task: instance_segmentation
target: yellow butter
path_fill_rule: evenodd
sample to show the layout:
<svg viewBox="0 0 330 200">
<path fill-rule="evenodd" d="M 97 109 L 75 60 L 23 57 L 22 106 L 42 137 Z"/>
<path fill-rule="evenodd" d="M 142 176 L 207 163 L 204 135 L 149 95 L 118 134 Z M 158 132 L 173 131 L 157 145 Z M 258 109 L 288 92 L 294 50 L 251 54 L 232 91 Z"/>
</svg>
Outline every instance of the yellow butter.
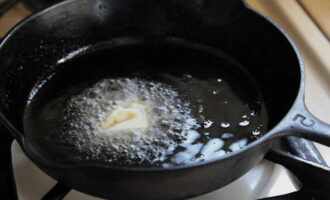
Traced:
<svg viewBox="0 0 330 200">
<path fill-rule="evenodd" d="M 127 108 L 123 108 L 121 107 L 113 111 L 101 124 L 101 128 L 103 132 L 122 131 L 132 129 L 144 129 L 148 127 L 148 120 L 146 112 L 146 107 L 144 104 L 138 103 L 133 103 Z"/>
</svg>

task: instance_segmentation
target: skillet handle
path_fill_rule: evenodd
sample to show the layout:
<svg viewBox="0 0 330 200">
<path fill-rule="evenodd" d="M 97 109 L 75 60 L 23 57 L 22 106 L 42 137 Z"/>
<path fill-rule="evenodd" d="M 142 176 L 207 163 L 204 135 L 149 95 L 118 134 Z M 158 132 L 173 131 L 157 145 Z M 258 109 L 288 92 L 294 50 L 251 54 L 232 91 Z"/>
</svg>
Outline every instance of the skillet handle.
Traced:
<svg viewBox="0 0 330 200">
<path fill-rule="evenodd" d="M 307 108 L 305 104 L 306 103 L 299 103 L 293 110 L 289 116 L 289 120 L 291 120 L 288 130 L 290 134 L 298 136 L 317 142 L 325 145 L 330 147 L 330 124 L 328 124 L 320 120 L 311 113 Z"/>
</svg>

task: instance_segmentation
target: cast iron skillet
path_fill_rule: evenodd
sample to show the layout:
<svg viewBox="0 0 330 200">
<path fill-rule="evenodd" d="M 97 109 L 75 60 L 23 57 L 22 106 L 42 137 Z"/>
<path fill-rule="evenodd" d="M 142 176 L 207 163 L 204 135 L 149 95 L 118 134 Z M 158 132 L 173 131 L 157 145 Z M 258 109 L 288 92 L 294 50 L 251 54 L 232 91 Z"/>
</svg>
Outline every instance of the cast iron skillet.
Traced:
<svg viewBox="0 0 330 200">
<path fill-rule="evenodd" d="M 301 136 L 330 146 L 330 127 L 313 116 L 306 108 L 304 102 L 304 70 L 302 61 L 293 44 L 281 30 L 268 20 L 249 9 L 239 0 L 198 1 L 188 0 L 70 0 L 35 14 L 16 26 L 5 38 L 0 47 L 0 118 L 2 123 L 15 137 L 27 155 L 45 172 L 59 181 L 73 188 L 89 194 L 105 198 L 128 200 L 132 199 L 155 200 L 182 199 L 199 195 L 219 188 L 231 182 L 244 174 L 263 158 L 275 138 L 291 135 Z M 65 166 L 58 162 L 50 162 L 50 158 L 45 158 L 34 148 L 33 143 L 23 130 L 23 112 L 31 89 L 42 75 L 54 66 L 56 62 L 78 49 L 89 45 L 124 37 L 142 38 L 146 41 L 156 41 L 171 37 L 206 45 L 228 54 L 240 63 L 253 75 L 260 87 L 266 103 L 269 117 L 269 131 L 262 138 L 243 149 L 214 161 L 188 166 L 184 166 L 166 169 L 114 168 L 105 165 L 80 163 Z"/>
</svg>

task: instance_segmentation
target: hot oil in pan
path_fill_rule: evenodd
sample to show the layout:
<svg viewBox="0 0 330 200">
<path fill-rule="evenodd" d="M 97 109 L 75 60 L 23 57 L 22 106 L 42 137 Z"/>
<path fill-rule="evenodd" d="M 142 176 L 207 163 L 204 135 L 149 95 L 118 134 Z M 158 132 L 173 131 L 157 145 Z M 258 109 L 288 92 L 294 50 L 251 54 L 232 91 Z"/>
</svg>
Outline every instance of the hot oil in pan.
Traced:
<svg viewBox="0 0 330 200">
<path fill-rule="evenodd" d="M 96 47 L 73 59 L 57 66 L 51 78 L 40 80 L 40 84 L 31 92 L 31 98 L 26 108 L 24 126 L 27 138 L 32 146 L 51 162 L 74 163 L 84 162 L 105 163 L 112 166 L 137 167 L 168 167 L 180 165 L 186 165 L 218 158 L 231 152 L 236 151 L 262 136 L 267 130 L 267 116 L 265 106 L 260 92 L 252 77 L 239 66 L 230 61 L 225 55 L 213 55 L 201 47 L 170 43 L 147 44 L 143 43 L 132 43 L 109 48 L 105 45 Z M 140 121 L 128 129 L 118 128 L 107 129 L 103 127 L 105 121 L 110 119 L 111 123 L 129 116 Z"/>
</svg>

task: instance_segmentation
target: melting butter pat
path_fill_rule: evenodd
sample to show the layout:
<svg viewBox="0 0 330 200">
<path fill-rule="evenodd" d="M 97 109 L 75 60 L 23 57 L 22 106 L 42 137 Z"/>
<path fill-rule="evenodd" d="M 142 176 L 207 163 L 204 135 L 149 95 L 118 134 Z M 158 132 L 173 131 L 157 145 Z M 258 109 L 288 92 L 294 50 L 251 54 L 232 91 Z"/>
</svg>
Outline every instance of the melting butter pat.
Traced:
<svg viewBox="0 0 330 200">
<path fill-rule="evenodd" d="M 126 108 L 119 108 L 113 111 L 101 124 L 101 129 L 105 132 L 118 131 L 122 131 L 132 129 L 144 129 L 148 127 L 148 121 L 146 113 L 146 106 L 140 103 L 132 103 L 130 107 Z"/>
</svg>

